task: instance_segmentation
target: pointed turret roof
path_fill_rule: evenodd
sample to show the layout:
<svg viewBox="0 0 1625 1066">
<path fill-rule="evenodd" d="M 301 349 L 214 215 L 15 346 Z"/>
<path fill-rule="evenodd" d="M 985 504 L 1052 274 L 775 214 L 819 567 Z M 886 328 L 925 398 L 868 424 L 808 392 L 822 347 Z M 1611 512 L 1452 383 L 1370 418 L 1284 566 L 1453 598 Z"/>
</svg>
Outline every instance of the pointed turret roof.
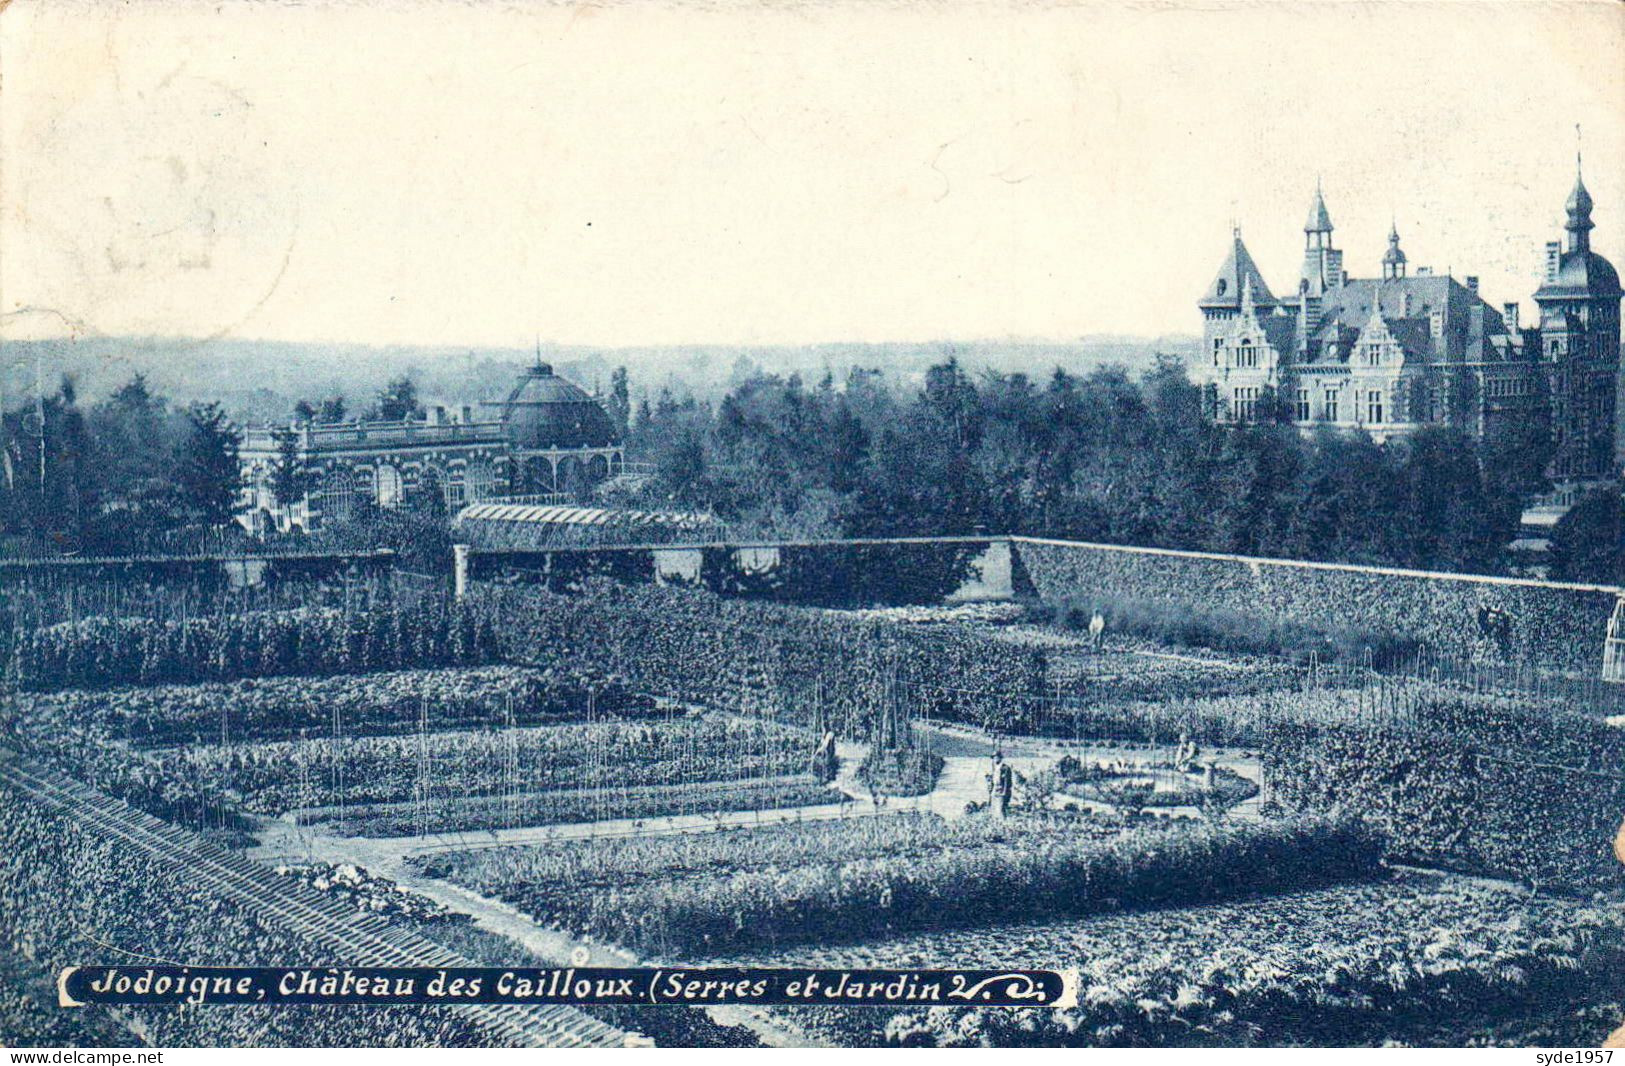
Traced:
<svg viewBox="0 0 1625 1066">
<path fill-rule="evenodd" d="M 1239 228 L 1233 231 L 1232 246 L 1220 269 L 1199 303 L 1201 308 L 1224 309 L 1241 309 L 1244 288 L 1250 288 L 1253 303 L 1260 308 L 1274 307 L 1276 301 L 1255 262 L 1243 243 Z"/>
<path fill-rule="evenodd" d="M 1588 215 L 1593 207 L 1593 201 L 1583 182 L 1582 161 L 1577 153 L 1576 165 L 1576 182 L 1565 205 L 1567 212 L 1571 215 L 1581 214 Z"/>
<path fill-rule="evenodd" d="M 1406 255 L 1400 247 L 1400 239 L 1397 229 L 1397 221 L 1391 225 L 1391 229 L 1388 238 L 1389 247 L 1382 260 L 1384 264 L 1392 265 L 1406 262 Z"/>
<path fill-rule="evenodd" d="M 1577 156 L 1577 168 L 1575 184 L 1565 204 L 1565 208 L 1568 218 L 1565 228 L 1570 231 L 1587 231 L 1595 227 L 1590 217 L 1593 207 L 1593 200 L 1584 184 L 1580 166 L 1580 161 Z"/>
<path fill-rule="evenodd" d="M 1334 228 L 1324 201 L 1320 182 L 1317 178 L 1316 190 L 1307 221 L 1304 228 L 1306 233 L 1330 233 Z"/>
</svg>

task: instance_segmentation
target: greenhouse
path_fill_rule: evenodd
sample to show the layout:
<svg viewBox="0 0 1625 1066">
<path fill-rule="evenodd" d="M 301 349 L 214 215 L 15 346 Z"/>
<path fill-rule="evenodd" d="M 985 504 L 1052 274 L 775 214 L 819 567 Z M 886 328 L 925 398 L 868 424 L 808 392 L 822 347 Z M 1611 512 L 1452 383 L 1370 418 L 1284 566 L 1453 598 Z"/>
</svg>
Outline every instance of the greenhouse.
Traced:
<svg viewBox="0 0 1625 1066">
<path fill-rule="evenodd" d="M 719 540 L 726 535 L 726 526 L 713 516 L 698 513 L 633 510 L 576 506 L 503 503 L 482 503 L 469 506 L 460 511 L 454 523 L 458 539 L 480 549 L 508 549 L 521 550 L 559 546 L 690 542 Z"/>
</svg>

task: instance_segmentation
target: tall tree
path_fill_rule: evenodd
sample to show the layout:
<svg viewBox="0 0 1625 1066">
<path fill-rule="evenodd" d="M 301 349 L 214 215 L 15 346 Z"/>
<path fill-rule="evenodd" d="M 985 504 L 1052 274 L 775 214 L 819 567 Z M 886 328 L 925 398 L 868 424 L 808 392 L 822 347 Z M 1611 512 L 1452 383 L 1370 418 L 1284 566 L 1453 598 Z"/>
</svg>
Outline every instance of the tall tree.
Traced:
<svg viewBox="0 0 1625 1066">
<path fill-rule="evenodd" d="M 311 487 L 312 478 L 300 445 L 300 431 L 283 426 L 272 433 L 276 448 L 276 456 L 271 471 L 270 486 L 275 502 L 282 507 L 288 507 L 304 499 Z"/>
<path fill-rule="evenodd" d="M 417 396 L 416 387 L 410 377 L 404 375 L 392 379 L 378 395 L 372 413 L 373 419 L 385 421 L 401 421 L 418 417 L 423 411 Z"/>
<path fill-rule="evenodd" d="M 1590 583 L 1625 584 L 1625 498 L 1617 488 L 1589 493 L 1564 514 L 1553 530 L 1550 546 L 1551 575 L 1554 579 Z"/>
<path fill-rule="evenodd" d="M 347 414 L 346 404 L 343 397 L 339 395 L 334 395 L 323 400 L 318 408 L 315 420 L 323 424 L 335 424 L 345 422 Z"/>
<path fill-rule="evenodd" d="M 183 499 L 195 521 L 206 526 L 222 526 L 230 521 L 237 508 L 241 484 L 239 455 L 241 436 L 227 418 L 219 403 L 193 403 L 186 410 L 187 430 L 179 451 L 176 475 Z"/>
</svg>

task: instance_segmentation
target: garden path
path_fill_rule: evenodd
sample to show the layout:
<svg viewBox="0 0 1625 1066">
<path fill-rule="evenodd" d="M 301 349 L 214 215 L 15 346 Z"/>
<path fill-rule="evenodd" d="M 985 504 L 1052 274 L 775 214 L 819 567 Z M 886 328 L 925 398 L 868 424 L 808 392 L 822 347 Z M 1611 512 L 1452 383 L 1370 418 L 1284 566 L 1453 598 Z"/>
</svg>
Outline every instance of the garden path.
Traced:
<svg viewBox="0 0 1625 1066">
<path fill-rule="evenodd" d="M 724 816 L 692 816 L 538 828 L 531 830 L 505 830 L 494 833 L 441 835 L 428 842 L 418 838 L 351 838 L 315 833 L 286 821 L 268 822 L 260 835 L 262 843 L 247 854 L 266 863 L 291 860 L 351 863 L 471 918 L 478 927 L 517 942 L 538 958 L 560 965 L 638 966 L 638 957 L 619 948 L 580 940 L 558 929 L 545 926 L 509 904 L 440 879 L 422 875 L 406 860 L 413 854 L 442 850 L 606 836 L 612 828 L 625 836 L 712 831 L 723 825 L 754 825 L 753 812 L 736 812 Z M 704 1008 L 716 1025 L 748 1028 L 767 1045 L 778 1047 L 824 1046 L 759 1009 L 742 1006 L 716 1006 Z M 865 801 L 759 813 L 768 816 L 762 824 L 820 817 L 864 816 L 875 813 L 873 805 Z"/>
</svg>

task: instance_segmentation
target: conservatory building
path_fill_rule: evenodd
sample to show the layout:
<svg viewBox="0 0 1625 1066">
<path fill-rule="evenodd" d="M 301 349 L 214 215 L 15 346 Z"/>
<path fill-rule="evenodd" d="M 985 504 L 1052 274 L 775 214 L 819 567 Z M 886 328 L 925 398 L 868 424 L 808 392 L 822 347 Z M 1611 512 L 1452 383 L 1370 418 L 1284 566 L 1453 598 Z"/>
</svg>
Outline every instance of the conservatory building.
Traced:
<svg viewBox="0 0 1625 1066">
<path fill-rule="evenodd" d="M 386 510 L 424 501 L 452 516 L 468 504 L 496 500 L 546 500 L 582 492 L 625 469 L 622 440 L 614 421 L 599 401 L 540 361 L 525 370 L 504 399 L 452 410 L 435 405 L 417 419 L 317 424 L 306 422 L 246 429 L 240 451 L 244 487 L 238 519 L 251 533 L 313 530 L 373 508 Z M 305 489 L 297 500 L 278 500 L 276 471 L 291 461 Z"/>
</svg>

